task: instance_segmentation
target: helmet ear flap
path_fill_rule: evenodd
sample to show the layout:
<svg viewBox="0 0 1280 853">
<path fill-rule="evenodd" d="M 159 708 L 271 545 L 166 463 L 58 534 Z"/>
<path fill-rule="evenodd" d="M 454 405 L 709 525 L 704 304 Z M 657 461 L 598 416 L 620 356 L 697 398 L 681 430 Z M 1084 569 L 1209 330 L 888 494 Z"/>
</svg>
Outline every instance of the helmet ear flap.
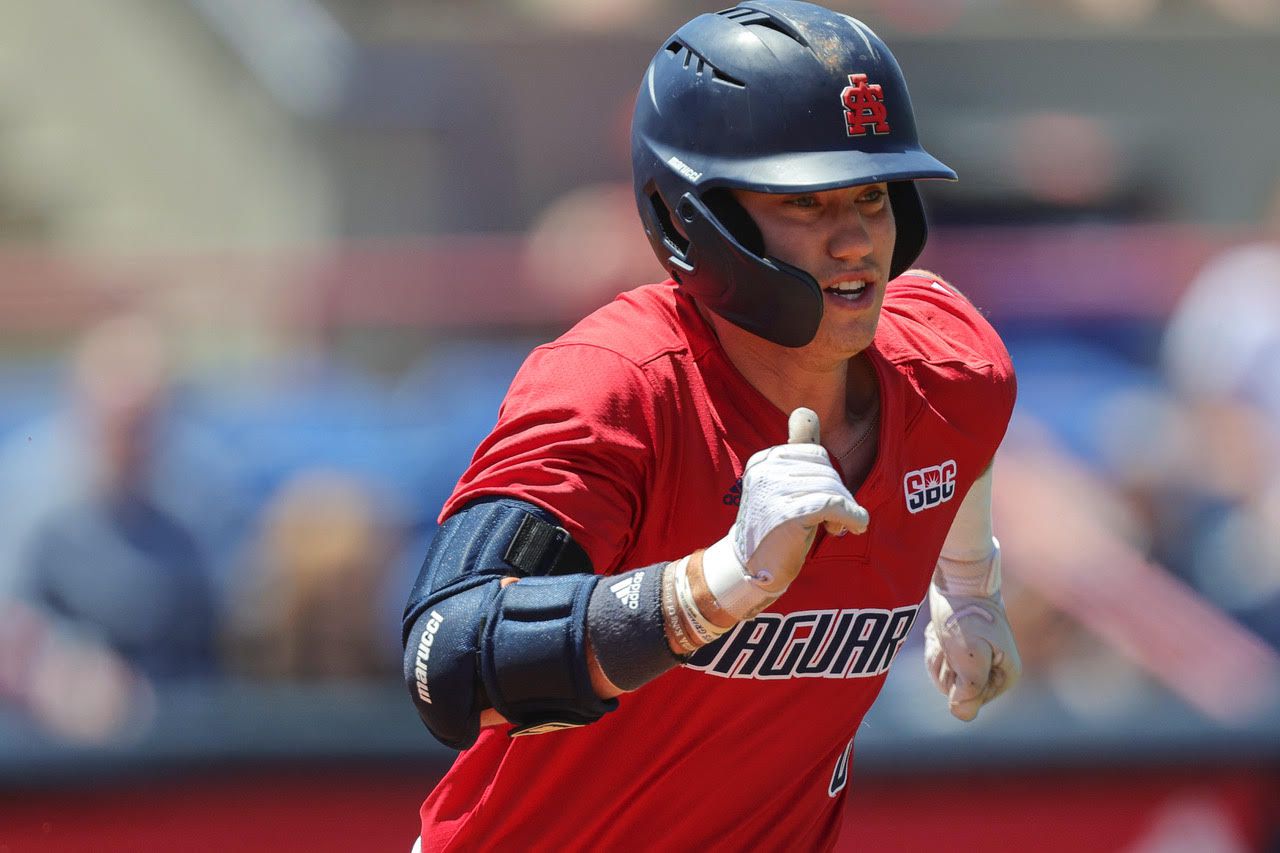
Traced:
<svg viewBox="0 0 1280 853">
<path fill-rule="evenodd" d="M 744 246 L 706 202 L 694 192 L 687 192 L 676 205 L 674 212 L 681 220 L 690 242 L 688 257 L 692 264 L 672 256 L 668 261 L 684 270 L 677 283 L 713 311 L 749 332 L 783 346 L 798 347 L 811 342 L 823 315 L 823 297 L 818 284 L 807 272 L 776 259 L 759 256 Z"/>
<path fill-rule="evenodd" d="M 897 181 L 888 184 L 889 196 L 896 224 L 896 240 L 889 273 L 890 279 L 896 278 L 911 268 L 923 250 L 927 237 L 927 226 L 922 199 L 913 181 Z"/>
<path fill-rule="evenodd" d="M 705 204 L 742 246 L 758 257 L 764 257 L 765 251 L 763 236 L 757 224 L 728 188 L 716 188 L 702 194 Z"/>
</svg>

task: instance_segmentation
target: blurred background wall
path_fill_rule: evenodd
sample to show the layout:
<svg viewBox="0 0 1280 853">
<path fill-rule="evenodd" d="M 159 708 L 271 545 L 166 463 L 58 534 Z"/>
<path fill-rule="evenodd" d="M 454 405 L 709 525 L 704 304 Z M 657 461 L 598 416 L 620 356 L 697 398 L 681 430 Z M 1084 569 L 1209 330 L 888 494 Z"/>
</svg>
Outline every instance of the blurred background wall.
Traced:
<svg viewBox="0 0 1280 853">
<path fill-rule="evenodd" d="M 399 610 L 450 491 L 526 353 L 620 290 L 663 277 L 642 236 L 631 198 L 627 134 L 636 81 L 663 37 L 706 4 L 609 0 L 111 0 L 0 0 L 0 818 L 0 850 L 169 849 L 408 850 L 418 806 L 452 759 L 419 725 L 399 683 Z M 875 26 L 905 66 L 926 145 L 960 173 L 960 183 L 925 187 L 935 229 L 923 262 L 967 292 L 1004 334 L 1020 374 L 1020 406 L 998 465 L 997 530 L 1004 544 L 1007 597 L 1026 665 L 1024 683 L 967 727 L 954 722 L 928 682 L 914 635 L 860 735 L 846 845 L 916 850 L 946 828 L 959 850 L 1275 850 L 1280 843 L 1280 138 L 1280 3 L 1275 0 L 866 0 L 833 4 Z"/>
</svg>

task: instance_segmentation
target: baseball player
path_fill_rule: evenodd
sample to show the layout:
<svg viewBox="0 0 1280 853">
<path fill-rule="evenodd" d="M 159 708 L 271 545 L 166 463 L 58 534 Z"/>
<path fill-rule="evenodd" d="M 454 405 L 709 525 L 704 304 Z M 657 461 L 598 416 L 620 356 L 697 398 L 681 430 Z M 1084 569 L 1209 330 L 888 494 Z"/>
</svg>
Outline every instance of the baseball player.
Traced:
<svg viewBox="0 0 1280 853">
<path fill-rule="evenodd" d="M 438 740 L 463 752 L 421 809 L 423 848 L 831 848 L 839 833 L 855 733 L 927 596 L 926 664 L 955 715 L 966 720 L 1015 681 L 1021 668 L 1000 597 L 999 553 L 990 518 L 991 464 L 1013 408 L 1016 385 L 1008 356 L 995 332 L 962 294 L 933 274 L 909 269 L 925 243 L 926 226 L 915 180 L 956 177 L 920 146 L 903 74 L 885 44 L 862 22 L 805 2 L 754 0 L 694 19 L 665 41 L 643 77 L 633 122 L 632 151 L 636 198 L 647 235 L 671 280 L 631 290 L 529 356 L 510 388 L 497 421 L 449 500 L 404 616 L 405 680 L 423 721 Z"/>
</svg>

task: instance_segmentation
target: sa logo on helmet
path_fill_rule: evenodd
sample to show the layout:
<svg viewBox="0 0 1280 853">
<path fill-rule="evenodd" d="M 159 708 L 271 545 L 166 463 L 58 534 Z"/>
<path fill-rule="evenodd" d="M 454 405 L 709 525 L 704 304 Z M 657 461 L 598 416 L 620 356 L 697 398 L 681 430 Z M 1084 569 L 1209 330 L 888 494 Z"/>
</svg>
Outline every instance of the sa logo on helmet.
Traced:
<svg viewBox="0 0 1280 853">
<path fill-rule="evenodd" d="M 956 485 L 957 465 L 954 460 L 948 460 L 938 465 L 931 466 L 908 472 L 904 477 L 904 490 L 908 510 L 913 514 L 949 501 L 955 495 Z"/>
<path fill-rule="evenodd" d="M 846 131 L 848 136 L 864 136 L 868 127 L 874 135 L 883 135 L 891 132 L 883 99 L 882 87 L 878 84 L 869 84 L 867 75 L 862 73 L 848 75 L 849 85 L 841 92 L 841 101 L 843 105 L 846 122 Z"/>
</svg>

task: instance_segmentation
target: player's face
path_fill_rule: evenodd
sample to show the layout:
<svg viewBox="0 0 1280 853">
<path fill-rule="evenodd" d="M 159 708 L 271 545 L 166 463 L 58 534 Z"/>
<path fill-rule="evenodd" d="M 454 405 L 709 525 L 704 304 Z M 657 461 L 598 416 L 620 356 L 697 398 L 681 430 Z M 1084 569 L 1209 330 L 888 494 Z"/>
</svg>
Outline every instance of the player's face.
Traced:
<svg viewBox="0 0 1280 853">
<path fill-rule="evenodd" d="M 815 339 L 806 347 L 816 355 L 849 358 L 869 346 L 875 333 L 896 239 L 896 228 L 885 182 L 803 194 L 777 194 L 738 190 L 733 193 L 760 228 L 768 255 L 811 273 L 823 290 L 824 314 Z"/>
</svg>

